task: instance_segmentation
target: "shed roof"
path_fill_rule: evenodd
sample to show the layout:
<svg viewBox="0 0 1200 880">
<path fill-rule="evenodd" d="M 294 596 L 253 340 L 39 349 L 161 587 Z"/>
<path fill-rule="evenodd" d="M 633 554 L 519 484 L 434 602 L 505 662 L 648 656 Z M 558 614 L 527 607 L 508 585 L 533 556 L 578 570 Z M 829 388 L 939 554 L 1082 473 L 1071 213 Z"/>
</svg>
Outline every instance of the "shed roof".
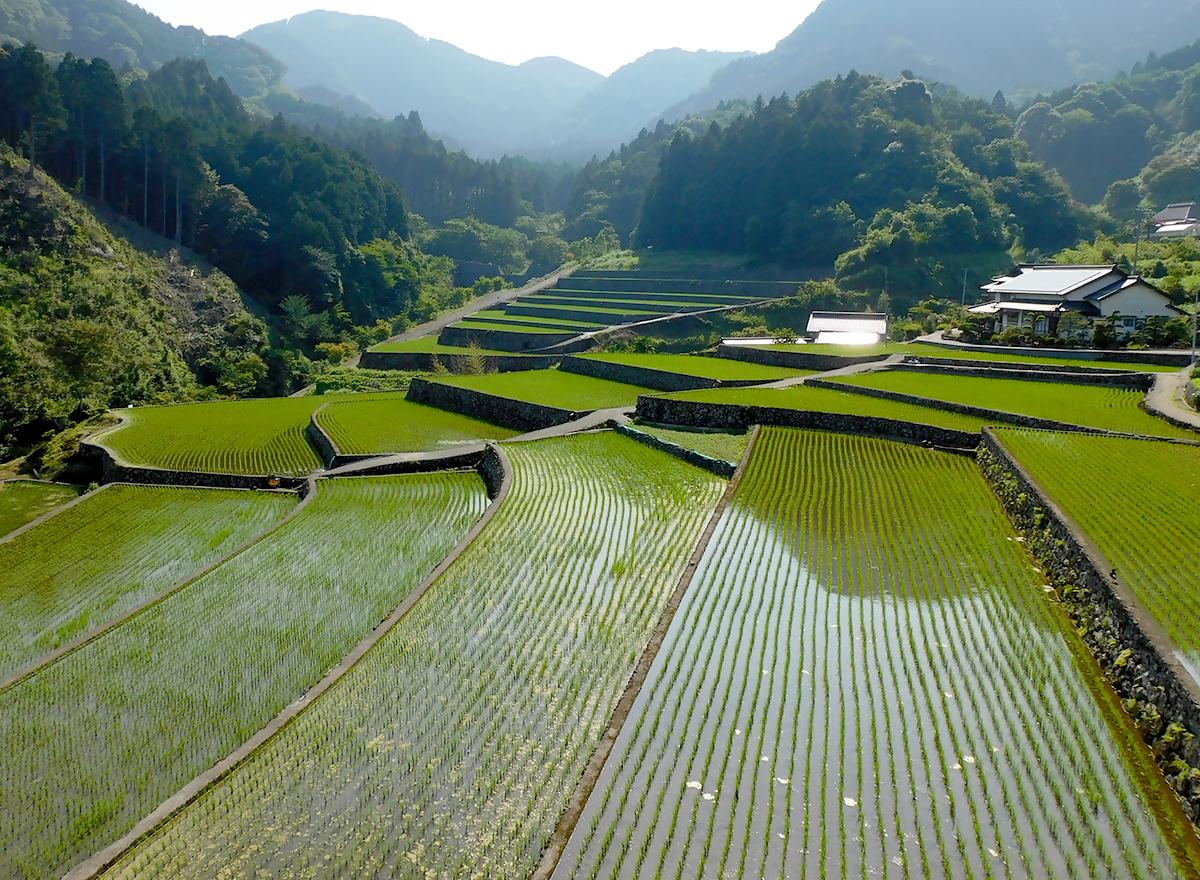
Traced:
<svg viewBox="0 0 1200 880">
<path fill-rule="evenodd" d="M 807 333 L 837 332 L 842 333 L 870 333 L 882 336 L 887 334 L 887 314 L 875 313 L 833 312 L 813 311 L 807 325 Z"/>
</svg>

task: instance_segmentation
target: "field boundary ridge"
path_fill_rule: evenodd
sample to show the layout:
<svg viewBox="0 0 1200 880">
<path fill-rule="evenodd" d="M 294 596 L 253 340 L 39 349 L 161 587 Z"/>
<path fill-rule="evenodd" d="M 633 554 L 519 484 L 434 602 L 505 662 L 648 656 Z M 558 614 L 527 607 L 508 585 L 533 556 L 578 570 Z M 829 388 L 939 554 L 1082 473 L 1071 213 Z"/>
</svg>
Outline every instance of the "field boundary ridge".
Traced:
<svg viewBox="0 0 1200 880">
<path fill-rule="evenodd" d="M 717 428 L 748 428 L 754 425 L 768 425 L 822 430 L 910 442 L 955 451 L 973 453 L 980 441 L 980 434 L 925 424 L 857 414 L 684 400 L 644 395 L 638 398 L 636 415 L 639 420 L 657 424 Z"/>
<path fill-rule="evenodd" d="M 299 502 L 278 521 L 199 570 L 190 574 L 170 587 L 127 611 L 101 628 L 78 636 L 45 655 L 33 663 L 17 670 L 0 681 L 0 695 L 73 653 L 113 631 L 139 615 L 163 602 L 197 582 L 215 570 L 278 532 L 299 515 L 317 494 L 315 478 L 309 478 L 298 492 Z M 94 496 L 94 492 L 81 496 L 79 500 Z M 118 485 L 123 483 L 108 483 L 104 487 Z M 202 486 L 185 488 L 216 488 Z"/>
<path fill-rule="evenodd" d="M 1200 793 L 1190 783 L 1190 774 L 1170 765 L 1180 759 L 1192 769 L 1200 767 L 1200 684 L 1185 670 L 1165 629 L 1140 604 L 1100 548 L 1021 463 L 991 428 L 984 428 L 979 457 L 982 470 L 1020 534 L 1024 535 L 1032 555 L 1043 565 L 1079 635 L 1122 700 L 1172 788 L 1177 792 L 1193 824 L 1200 826 Z M 1171 731 L 1176 724 L 1191 734 L 1190 738 Z"/>
</svg>

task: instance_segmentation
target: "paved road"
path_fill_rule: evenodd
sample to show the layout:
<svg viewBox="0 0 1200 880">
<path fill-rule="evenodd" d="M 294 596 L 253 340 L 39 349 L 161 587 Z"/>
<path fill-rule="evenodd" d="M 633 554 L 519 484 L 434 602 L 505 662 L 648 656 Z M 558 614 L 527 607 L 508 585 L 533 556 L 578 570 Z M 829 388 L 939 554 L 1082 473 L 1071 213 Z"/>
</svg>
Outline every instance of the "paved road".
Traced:
<svg viewBox="0 0 1200 880">
<path fill-rule="evenodd" d="M 1147 394 L 1145 402 L 1148 409 L 1200 431 L 1200 413 L 1192 409 L 1184 400 L 1184 390 L 1190 378 L 1191 368 L 1186 368 L 1176 373 L 1156 374 L 1155 383 Z"/>
</svg>

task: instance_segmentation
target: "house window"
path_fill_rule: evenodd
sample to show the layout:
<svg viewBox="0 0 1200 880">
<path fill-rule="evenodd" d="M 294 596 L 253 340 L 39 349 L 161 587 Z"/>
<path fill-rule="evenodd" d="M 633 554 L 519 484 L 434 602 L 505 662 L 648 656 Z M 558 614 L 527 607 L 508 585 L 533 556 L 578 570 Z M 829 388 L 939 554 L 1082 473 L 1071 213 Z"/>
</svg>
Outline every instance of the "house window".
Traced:
<svg viewBox="0 0 1200 880">
<path fill-rule="evenodd" d="M 1122 319 L 1122 324 L 1125 328 L 1132 329 L 1136 328 L 1137 324 L 1137 319 L 1132 317 L 1126 317 Z"/>
</svg>

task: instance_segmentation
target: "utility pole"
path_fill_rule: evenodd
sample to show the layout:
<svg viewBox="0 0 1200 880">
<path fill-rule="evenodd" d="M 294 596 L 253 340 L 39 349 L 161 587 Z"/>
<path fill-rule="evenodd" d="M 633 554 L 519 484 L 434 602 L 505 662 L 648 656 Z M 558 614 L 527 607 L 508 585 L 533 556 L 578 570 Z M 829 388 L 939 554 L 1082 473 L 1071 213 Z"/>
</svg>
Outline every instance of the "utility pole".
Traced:
<svg viewBox="0 0 1200 880">
<path fill-rule="evenodd" d="M 965 303 L 967 291 L 967 277 L 968 271 L 965 267 L 963 272 L 962 293 L 962 299 L 961 304 L 965 309 Z"/>
<path fill-rule="evenodd" d="M 1198 347 L 1198 340 L 1200 340 L 1200 286 L 1198 286 L 1196 292 L 1194 304 L 1193 321 L 1193 330 L 1191 360 L 1191 364 L 1194 370 L 1198 365 L 1197 353 Z"/>
</svg>

